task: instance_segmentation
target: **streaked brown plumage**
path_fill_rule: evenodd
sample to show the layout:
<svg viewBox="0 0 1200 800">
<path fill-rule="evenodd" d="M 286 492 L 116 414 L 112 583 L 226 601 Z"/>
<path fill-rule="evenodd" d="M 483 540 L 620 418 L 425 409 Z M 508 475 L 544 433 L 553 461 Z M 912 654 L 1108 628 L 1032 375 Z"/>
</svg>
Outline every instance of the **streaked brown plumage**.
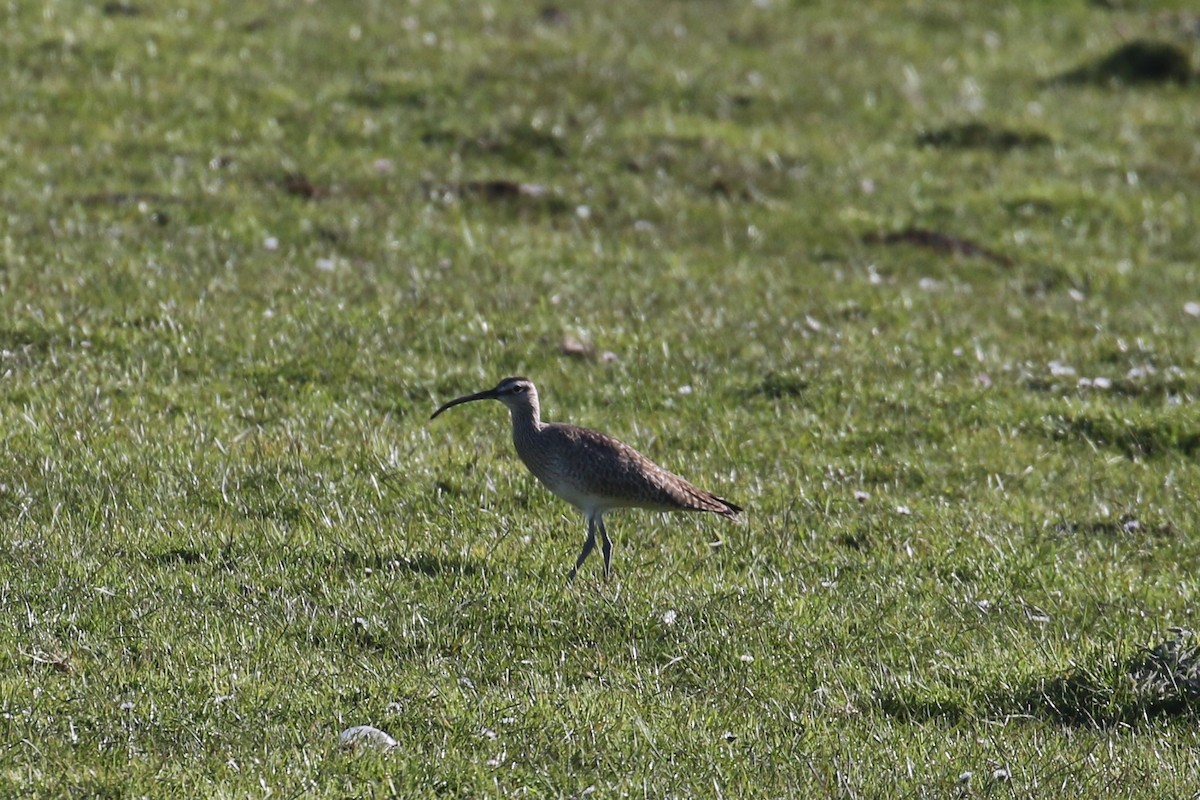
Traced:
<svg viewBox="0 0 1200 800">
<path fill-rule="evenodd" d="M 663 511 L 706 511 L 732 518 L 742 511 L 740 507 L 693 485 L 681 477 L 660 467 L 627 445 L 605 434 L 571 425 L 541 422 L 537 388 L 526 377 L 504 378 L 494 389 L 457 398 L 439 407 L 431 419 L 453 406 L 478 400 L 495 399 L 504 403 L 511 412 L 513 440 L 519 456 L 533 474 L 553 493 L 581 510 L 588 520 L 588 533 L 582 551 L 569 575 L 572 580 L 594 547 L 597 528 L 601 534 L 605 577 L 610 575 L 612 544 L 603 522 L 603 515 L 611 509 L 632 507 Z"/>
</svg>

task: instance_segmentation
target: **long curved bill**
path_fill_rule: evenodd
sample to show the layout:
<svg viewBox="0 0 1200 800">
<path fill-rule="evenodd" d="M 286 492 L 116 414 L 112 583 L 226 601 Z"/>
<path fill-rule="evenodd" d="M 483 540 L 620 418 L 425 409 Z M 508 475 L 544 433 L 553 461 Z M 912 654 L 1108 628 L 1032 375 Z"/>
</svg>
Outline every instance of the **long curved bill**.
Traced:
<svg viewBox="0 0 1200 800">
<path fill-rule="evenodd" d="M 430 418 L 432 420 L 448 409 L 454 406 L 474 401 L 490 399 L 496 399 L 497 396 L 494 389 L 491 389 L 454 399 L 444 404 L 433 413 Z"/>
</svg>

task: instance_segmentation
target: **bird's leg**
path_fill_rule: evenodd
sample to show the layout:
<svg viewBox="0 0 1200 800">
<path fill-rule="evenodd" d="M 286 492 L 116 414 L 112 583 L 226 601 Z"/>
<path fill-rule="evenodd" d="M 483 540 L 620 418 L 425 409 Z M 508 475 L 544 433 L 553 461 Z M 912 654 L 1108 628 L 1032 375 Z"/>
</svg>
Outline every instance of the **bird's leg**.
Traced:
<svg viewBox="0 0 1200 800">
<path fill-rule="evenodd" d="M 611 561 L 613 545 L 604 525 L 602 515 L 598 515 L 597 522 L 602 538 L 602 551 L 604 559 L 604 570 L 605 578 L 608 579 L 611 574 Z"/>
<path fill-rule="evenodd" d="M 568 582 L 572 582 L 575 578 L 578 570 L 595 546 L 595 536 L 596 518 L 593 516 L 588 516 L 588 531 L 586 539 L 581 552 L 577 559 L 575 566 L 569 573 Z"/>
</svg>

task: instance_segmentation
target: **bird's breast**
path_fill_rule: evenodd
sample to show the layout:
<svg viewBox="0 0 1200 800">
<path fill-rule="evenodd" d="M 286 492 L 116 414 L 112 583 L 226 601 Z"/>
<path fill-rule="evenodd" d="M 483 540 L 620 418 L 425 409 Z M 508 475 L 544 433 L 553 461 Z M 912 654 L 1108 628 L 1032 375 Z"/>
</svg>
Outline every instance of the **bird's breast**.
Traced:
<svg viewBox="0 0 1200 800">
<path fill-rule="evenodd" d="M 587 471 L 588 454 L 571 441 L 544 434 L 540 436 L 514 436 L 514 442 L 519 456 L 531 473 L 556 496 L 586 513 L 606 506 L 605 498 L 593 490 L 589 490 L 588 483 L 580 473 Z"/>
</svg>

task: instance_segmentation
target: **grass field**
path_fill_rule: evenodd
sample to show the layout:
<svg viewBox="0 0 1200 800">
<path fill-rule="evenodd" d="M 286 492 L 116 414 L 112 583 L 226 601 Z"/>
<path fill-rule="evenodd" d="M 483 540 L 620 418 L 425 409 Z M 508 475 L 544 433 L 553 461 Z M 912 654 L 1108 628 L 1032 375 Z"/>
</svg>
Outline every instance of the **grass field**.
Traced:
<svg viewBox="0 0 1200 800">
<path fill-rule="evenodd" d="M 1200 783 L 1200 649 L 1193 634 L 1200 594 L 1200 432 L 1199 17 L 1191 3 L 1045 3 L 624 2 L 131 3 L 13 3 L 0 22 L 0 202 L 0 795 L 129 797 L 660 796 L 1193 798 Z M 581 517 L 538 485 L 516 458 L 501 405 L 468 405 L 428 422 L 438 403 L 524 373 L 540 385 L 544 417 L 602 429 L 748 510 L 740 526 L 712 517 L 613 513 L 615 578 L 605 583 L 595 557 L 571 588 L 564 580 L 585 534 Z M 1108 58 L 1132 41 L 1173 47 L 1192 76 L 1123 73 Z M 374 724 L 399 742 L 391 752 L 339 747 L 340 730 Z"/>
</svg>

